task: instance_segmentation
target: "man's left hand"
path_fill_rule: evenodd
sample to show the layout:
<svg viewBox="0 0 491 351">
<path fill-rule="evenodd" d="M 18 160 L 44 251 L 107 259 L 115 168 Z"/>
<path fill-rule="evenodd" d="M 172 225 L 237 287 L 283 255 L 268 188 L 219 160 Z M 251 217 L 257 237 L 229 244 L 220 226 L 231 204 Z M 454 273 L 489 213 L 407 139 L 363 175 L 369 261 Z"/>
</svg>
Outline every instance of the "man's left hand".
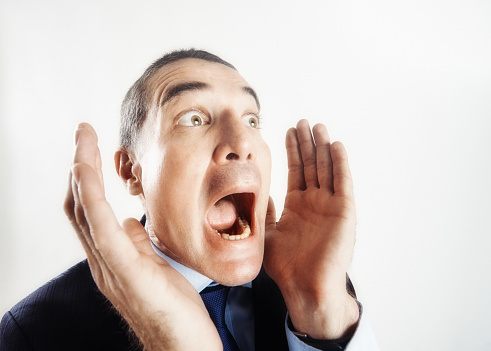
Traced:
<svg viewBox="0 0 491 351">
<path fill-rule="evenodd" d="M 351 176 L 344 146 L 339 141 L 331 145 L 326 127 L 320 124 L 314 126 L 311 133 L 307 120 L 300 120 L 296 127 L 287 131 L 286 142 L 289 174 L 287 195 L 285 201 L 285 206 L 280 220 L 276 223 L 274 204 L 270 198 L 266 223 L 266 239 L 264 264 L 267 273 L 278 285 L 285 300 L 290 317 L 296 331 L 304 333 L 315 339 L 336 339 L 348 335 L 358 321 L 359 315 L 357 303 L 346 291 L 346 272 L 352 259 L 355 235 L 356 214 Z"/>
</svg>

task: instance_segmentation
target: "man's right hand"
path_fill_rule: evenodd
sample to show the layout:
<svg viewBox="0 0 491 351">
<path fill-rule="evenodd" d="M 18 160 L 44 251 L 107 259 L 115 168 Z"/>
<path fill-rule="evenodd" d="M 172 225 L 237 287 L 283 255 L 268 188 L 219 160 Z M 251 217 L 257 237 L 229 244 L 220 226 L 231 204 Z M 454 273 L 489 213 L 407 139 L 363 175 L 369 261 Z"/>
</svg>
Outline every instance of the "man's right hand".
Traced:
<svg viewBox="0 0 491 351">
<path fill-rule="evenodd" d="M 87 255 L 92 275 L 98 287 L 111 302 L 132 328 L 147 350 L 222 350 L 222 345 L 215 327 L 198 293 L 184 277 L 153 252 L 145 228 L 135 219 L 126 219 L 121 227 L 105 197 L 101 165 L 101 157 L 97 145 L 97 136 L 93 128 L 88 124 L 82 122 L 75 133 L 75 153 L 65 205 L 65 211 L 77 233 Z"/>
</svg>

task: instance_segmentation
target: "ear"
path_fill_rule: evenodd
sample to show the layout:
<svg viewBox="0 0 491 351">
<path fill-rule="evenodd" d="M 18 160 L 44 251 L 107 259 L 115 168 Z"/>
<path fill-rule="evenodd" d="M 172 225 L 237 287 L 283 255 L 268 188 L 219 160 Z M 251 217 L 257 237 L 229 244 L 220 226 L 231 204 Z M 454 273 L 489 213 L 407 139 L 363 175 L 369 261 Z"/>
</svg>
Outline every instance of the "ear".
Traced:
<svg viewBox="0 0 491 351">
<path fill-rule="evenodd" d="M 133 154 L 124 148 L 119 148 L 114 155 L 114 159 L 116 171 L 125 184 L 127 191 L 132 195 L 139 195 L 143 193 L 141 181 L 141 168 L 139 163 L 135 161 L 134 162 L 135 158 Z"/>
</svg>

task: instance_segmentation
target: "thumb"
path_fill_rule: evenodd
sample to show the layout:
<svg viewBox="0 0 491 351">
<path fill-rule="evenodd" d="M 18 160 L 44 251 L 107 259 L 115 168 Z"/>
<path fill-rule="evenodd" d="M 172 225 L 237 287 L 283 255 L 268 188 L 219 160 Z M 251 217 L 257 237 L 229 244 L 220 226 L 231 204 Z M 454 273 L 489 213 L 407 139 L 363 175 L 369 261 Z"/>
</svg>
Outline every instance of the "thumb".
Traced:
<svg viewBox="0 0 491 351">
<path fill-rule="evenodd" d="M 128 218 L 123 221 L 122 226 L 123 229 L 135 246 L 139 252 L 144 254 L 148 256 L 156 255 L 150 243 L 150 239 L 147 232 L 143 226 L 139 221 L 134 218 Z"/>
</svg>

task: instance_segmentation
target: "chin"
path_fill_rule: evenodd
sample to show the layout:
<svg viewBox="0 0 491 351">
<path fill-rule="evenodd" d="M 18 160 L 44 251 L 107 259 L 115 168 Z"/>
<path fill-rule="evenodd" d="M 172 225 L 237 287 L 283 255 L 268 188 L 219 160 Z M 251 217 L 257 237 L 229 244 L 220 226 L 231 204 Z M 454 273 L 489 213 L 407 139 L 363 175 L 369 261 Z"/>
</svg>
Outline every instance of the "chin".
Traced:
<svg viewBox="0 0 491 351">
<path fill-rule="evenodd" d="M 251 281 L 257 277 L 261 268 L 262 264 L 262 256 L 246 263 L 242 261 L 237 263 L 228 264 L 224 264 L 218 272 L 213 272 L 216 274 L 211 274 L 207 275 L 216 282 L 223 285 L 228 286 L 237 286 L 245 284 Z M 225 266 L 227 268 L 222 268 Z"/>
</svg>

